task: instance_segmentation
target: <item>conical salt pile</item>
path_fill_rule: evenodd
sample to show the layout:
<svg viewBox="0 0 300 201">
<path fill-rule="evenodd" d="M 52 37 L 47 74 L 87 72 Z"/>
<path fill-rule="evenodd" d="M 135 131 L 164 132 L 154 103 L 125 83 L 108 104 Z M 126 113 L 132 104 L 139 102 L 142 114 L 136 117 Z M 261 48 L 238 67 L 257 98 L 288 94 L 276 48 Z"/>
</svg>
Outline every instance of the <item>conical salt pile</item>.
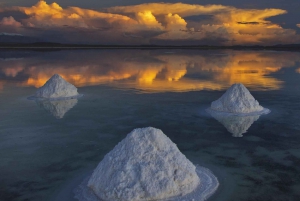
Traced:
<svg viewBox="0 0 300 201">
<path fill-rule="evenodd" d="M 35 95 L 35 97 L 40 98 L 54 99 L 57 98 L 66 98 L 75 96 L 79 95 L 77 91 L 77 88 L 73 85 L 64 80 L 60 75 L 56 74 L 55 74 L 40 88 L 37 91 Z"/>
<path fill-rule="evenodd" d="M 179 151 L 177 147 L 161 130 L 150 127 L 146 128 L 136 129 L 129 133 L 126 138 L 119 143 L 112 151 L 107 154 L 94 171 L 88 182 L 88 186 L 101 200 L 110 201 L 136 201 L 157 200 L 169 198 L 176 196 L 186 195 L 196 189 L 200 182 L 199 178 L 196 172 L 196 167 Z M 217 185 L 215 183 L 213 192 Z"/>
<path fill-rule="evenodd" d="M 260 106 L 258 101 L 251 95 L 249 91 L 243 84 L 239 83 L 240 84 L 234 84 L 223 94 L 221 98 L 211 103 L 211 109 L 216 111 L 234 113 L 249 113 L 260 112 L 264 110 L 265 109 L 261 106 Z"/>
</svg>

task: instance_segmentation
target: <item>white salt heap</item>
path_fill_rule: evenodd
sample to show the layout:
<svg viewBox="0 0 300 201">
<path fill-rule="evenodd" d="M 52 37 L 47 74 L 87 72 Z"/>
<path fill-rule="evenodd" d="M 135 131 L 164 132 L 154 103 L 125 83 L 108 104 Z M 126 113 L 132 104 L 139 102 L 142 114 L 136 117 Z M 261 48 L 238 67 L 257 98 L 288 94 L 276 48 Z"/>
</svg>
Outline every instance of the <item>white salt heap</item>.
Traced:
<svg viewBox="0 0 300 201">
<path fill-rule="evenodd" d="M 161 130 L 150 127 L 147 128 L 135 129 L 110 152 L 109 152 L 99 164 L 88 181 L 87 185 L 100 200 L 109 201 L 135 201 L 162 200 L 178 196 L 182 196 L 190 193 L 198 187 L 203 185 L 210 189 L 202 189 L 205 199 L 215 191 L 218 185 L 216 178 L 206 169 L 202 172 L 203 176 L 203 184 L 199 178 L 196 171 L 196 167 L 181 153 L 177 147 Z M 77 197 L 85 197 L 83 195 Z M 94 200 L 90 198 L 88 200 Z"/>
<path fill-rule="evenodd" d="M 73 85 L 64 80 L 60 75 L 56 74 L 55 74 L 40 88 L 37 91 L 35 95 L 35 97 L 40 98 L 54 99 L 61 98 L 67 98 L 77 96 L 79 95 L 77 91 L 77 88 Z"/>
<path fill-rule="evenodd" d="M 221 112 L 236 113 L 254 113 L 259 112 L 257 113 L 264 111 L 263 107 L 259 105 L 258 101 L 252 96 L 247 88 L 242 84 L 233 84 L 226 92 L 226 93 L 222 95 L 222 97 L 215 101 L 211 103 L 211 109 L 217 111 Z"/>
</svg>

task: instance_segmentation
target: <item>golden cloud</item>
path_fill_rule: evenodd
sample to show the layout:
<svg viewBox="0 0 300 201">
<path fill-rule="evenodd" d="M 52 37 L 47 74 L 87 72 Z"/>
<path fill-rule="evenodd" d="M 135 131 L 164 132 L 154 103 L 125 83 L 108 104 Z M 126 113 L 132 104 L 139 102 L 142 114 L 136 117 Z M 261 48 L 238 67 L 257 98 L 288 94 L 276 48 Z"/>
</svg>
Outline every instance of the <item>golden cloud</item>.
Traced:
<svg viewBox="0 0 300 201">
<path fill-rule="evenodd" d="M 95 27 L 89 22 L 92 20 L 103 20 L 109 22 L 107 23 L 112 23 L 117 22 L 121 23 L 130 22 L 128 21 L 134 22 L 128 17 L 116 14 L 104 13 L 92 10 L 75 7 L 69 7 L 64 9 L 57 4 L 58 3 L 47 4 L 46 1 L 39 1 L 37 4 L 31 7 L 19 7 L 18 10 L 24 12 L 30 18 L 23 21 L 36 26 L 65 26 L 65 25 L 84 28 L 91 28 Z"/>
<path fill-rule="evenodd" d="M 192 5 L 180 3 L 171 4 L 165 3 L 151 3 L 147 4 L 144 4 L 132 6 L 112 7 L 105 10 L 108 12 L 116 13 L 129 16 L 133 13 L 141 12 L 146 10 L 152 13 L 157 19 L 161 19 L 160 15 L 167 16 L 173 15 L 182 20 L 170 23 L 166 23 L 166 27 L 172 25 L 177 28 L 171 30 L 173 32 L 164 33 L 156 37 L 159 39 L 168 39 L 170 40 L 177 39 L 202 40 L 209 39 L 213 37 L 228 40 L 223 44 L 227 45 L 246 44 L 260 44 L 264 42 L 268 44 L 283 43 L 289 43 L 297 41 L 300 41 L 300 37 L 294 30 L 284 29 L 280 26 L 265 19 L 267 19 L 271 17 L 288 13 L 284 10 L 280 9 L 238 9 L 230 6 L 214 5 L 209 5 L 205 6 L 199 5 Z M 207 20 L 203 22 L 199 21 L 198 23 L 193 22 L 194 27 L 189 26 L 189 22 L 184 21 L 184 17 L 194 16 L 197 15 L 210 15 L 214 17 L 209 21 Z M 179 30 L 187 30 L 185 31 L 180 33 Z M 197 30 L 196 34 L 194 30 Z"/>
<path fill-rule="evenodd" d="M 224 11 L 228 11 L 234 7 L 223 6 L 221 5 L 209 5 L 205 6 L 201 5 L 193 5 L 181 3 L 148 3 L 146 4 L 137 5 L 131 6 L 124 6 L 112 7 L 105 10 L 108 12 L 113 13 L 124 14 L 126 15 L 139 12 L 148 10 L 152 12 L 155 16 L 162 15 L 168 15 L 169 13 L 173 13 L 178 14 L 178 15 L 183 17 L 192 16 L 198 15 L 213 14 Z"/>
<path fill-rule="evenodd" d="M 134 38 L 140 43 L 149 43 L 150 39 L 154 41 L 167 40 L 217 41 L 222 45 L 228 45 L 247 44 L 251 45 L 262 44 L 295 43 L 300 41 L 300 37 L 295 30 L 282 28 L 280 25 L 273 23 L 266 19 L 287 13 L 284 9 L 239 9 L 231 6 L 215 5 L 195 5 L 180 3 L 152 3 L 129 6 L 112 7 L 99 11 L 74 7 L 63 8 L 56 3 L 48 4 L 43 0 L 31 7 L 15 7 L 10 9 L 17 10 L 28 16 L 20 21 L 25 26 L 42 28 L 61 27 L 70 27 L 88 30 L 114 30 L 103 35 L 97 39 L 96 35 L 92 37 L 76 37 L 79 38 L 95 38 L 96 42 L 106 41 L 117 42 Z M 15 21 L 13 17 L 1 19 L 2 24 L 12 24 L 16 26 L 21 24 Z M 186 18 L 193 16 L 200 16 L 209 15 L 210 19 L 196 21 Z M 62 35 L 64 30 L 60 30 Z"/>
</svg>

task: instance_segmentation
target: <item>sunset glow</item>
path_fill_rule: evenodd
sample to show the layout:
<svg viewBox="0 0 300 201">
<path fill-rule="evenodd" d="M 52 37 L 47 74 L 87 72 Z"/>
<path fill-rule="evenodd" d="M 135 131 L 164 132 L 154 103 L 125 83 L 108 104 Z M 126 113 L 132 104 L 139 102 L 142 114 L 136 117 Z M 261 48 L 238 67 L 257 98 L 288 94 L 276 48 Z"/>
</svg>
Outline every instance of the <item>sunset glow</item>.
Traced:
<svg viewBox="0 0 300 201">
<path fill-rule="evenodd" d="M 0 0 L 0 114 L 2 118 L 0 122 L 0 200 L 61 201 L 98 201 L 185 200 L 260 201 L 299 200 L 300 194 L 300 115 L 300 0 L 146 0 Z"/>
<path fill-rule="evenodd" d="M 125 54 L 120 53 L 118 58 L 111 59 L 113 55 L 109 52 L 102 52 L 90 55 L 88 53 L 84 55 L 88 62 L 73 59 L 67 57 L 62 60 L 59 59 L 51 64 L 42 60 L 41 61 L 32 63 L 30 58 L 27 59 L 0 61 L 2 74 L 11 79 L 16 79 L 20 76 L 26 78 L 18 82 L 20 86 L 32 86 L 37 88 L 42 86 L 53 74 L 57 73 L 71 83 L 78 87 L 93 85 L 106 84 L 122 88 L 126 87 L 139 89 L 140 90 L 161 92 L 168 91 L 213 90 L 220 90 L 229 86 L 235 83 L 242 83 L 257 90 L 279 90 L 284 83 L 271 75 L 300 62 L 300 58 L 298 53 L 280 53 L 229 51 L 219 55 L 195 54 L 151 54 L 151 52 L 145 51 L 142 58 L 148 58 L 141 60 Z M 189 74 L 209 75 L 209 79 L 198 79 L 190 78 Z M 7 81 L 2 81 L 3 87 Z M 113 66 L 113 68 L 107 67 L 107 65 Z"/>
<path fill-rule="evenodd" d="M 280 25 L 273 22 L 267 18 L 287 14 L 287 10 L 270 8 L 262 9 L 244 9 L 223 5 L 206 5 L 175 3 L 150 3 L 128 6 L 117 6 L 99 10 L 87 9 L 76 7 L 63 7 L 56 3 L 49 4 L 43 0 L 30 7 L 7 7 L 1 11 L 12 14 L 0 19 L 0 31 L 17 33 L 33 37 L 42 37 L 44 40 L 56 42 L 111 44 L 164 44 L 170 41 L 180 44 L 190 44 L 190 41 L 196 41 L 192 44 L 245 45 L 255 45 L 259 44 L 268 45 L 283 43 L 293 43 L 300 42 L 300 37 L 295 30 L 284 28 Z M 15 16 L 16 12 L 25 15 L 26 17 Z M 197 16 L 200 19 L 194 20 L 189 18 Z M 205 17 L 205 20 L 201 20 L 201 16 Z M 64 41 L 60 40 L 64 37 Z"/>
</svg>

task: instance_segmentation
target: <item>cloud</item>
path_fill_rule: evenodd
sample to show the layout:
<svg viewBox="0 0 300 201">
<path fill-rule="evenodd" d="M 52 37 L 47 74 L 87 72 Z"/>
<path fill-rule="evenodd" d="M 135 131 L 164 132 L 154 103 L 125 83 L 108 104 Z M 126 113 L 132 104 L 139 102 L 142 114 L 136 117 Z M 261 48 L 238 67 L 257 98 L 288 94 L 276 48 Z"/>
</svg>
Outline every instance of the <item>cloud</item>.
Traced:
<svg viewBox="0 0 300 201">
<path fill-rule="evenodd" d="M 155 15 L 166 15 L 170 13 L 175 13 L 183 17 L 208 14 L 213 14 L 226 11 L 229 11 L 232 7 L 225 6 L 221 5 L 209 5 L 205 6 L 201 5 L 193 5 L 181 3 L 148 3 L 146 4 L 137 5 L 131 6 L 124 6 L 112 7 L 105 10 L 106 11 L 112 13 L 124 14 L 126 15 L 135 13 L 147 10 L 152 12 Z"/>
<path fill-rule="evenodd" d="M 29 18 L 23 21 L 34 25 L 39 27 L 48 26 L 65 26 L 65 25 L 69 26 L 85 28 L 93 28 L 97 25 L 100 26 L 106 23 L 111 24 L 115 22 L 122 23 L 133 21 L 128 17 L 115 14 L 105 13 L 98 12 L 93 10 L 83 9 L 76 7 L 69 7 L 65 9 L 61 7 L 56 3 L 48 4 L 44 1 L 39 1 L 37 4 L 31 7 L 19 7 L 18 10 L 25 13 Z M 103 23 L 101 24 L 97 24 L 97 20 Z"/>
<path fill-rule="evenodd" d="M 279 25 L 272 22 L 268 18 L 286 13 L 286 11 L 281 9 L 241 9 L 230 6 L 216 5 L 204 5 L 177 3 L 151 3 L 129 6 L 121 6 L 104 9 L 100 11 L 75 7 L 70 7 L 64 8 L 56 3 L 48 4 L 42 0 L 35 5 L 30 7 L 13 7 L 0 10 L 0 13 L 11 11 L 22 13 L 25 17 L 15 20 L 14 16 L 2 18 L 1 23 L 17 27 L 23 27 L 23 34 L 35 35 L 59 42 L 86 43 L 117 44 L 145 44 L 154 43 L 163 44 L 168 42 L 184 44 L 193 41 L 193 45 L 202 44 L 213 44 L 217 43 L 220 45 L 269 45 L 281 43 L 296 43 L 300 42 L 300 37 L 295 30 L 289 29 L 285 29 Z M 189 18 L 197 16 L 207 16 L 211 16 L 209 19 L 189 20 Z"/>
<path fill-rule="evenodd" d="M 194 43 L 202 44 L 203 40 L 221 42 L 218 44 L 229 45 L 234 45 L 247 44 L 251 45 L 262 44 L 270 44 L 299 42 L 300 38 L 293 29 L 285 29 L 278 25 L 266 20 L 267 19 L 274 16 L 285 14 L 287 11 L 280 9 L 238 9 L 233 7 L 218 5 L 209 5 L 205 6 L 199 5 L 192 5 L 180 3 L 172 4 L 156 3 L 154 4 L 145 4 L 133 6 L 113 7 L 106 10 L 109 12 L 116 13 L 129 16 L 133 13 L 145 10 L 150 10 L 155 17 L 156 15 L 158 20 L 161 15 L 167 16 L 172 15 L 172 13 L 182 19 L 186 23 L 172 23 L 176 28 L 164 34 L 158 36 L 153 40 L 165 40 L 175 42 L 174 39 L 179 39 L 181 44 L 185 42 L 181 40 L 194 41 Z M 205 20 L 191 23 L 183 18 L 196 15 L 210 15 L 213 17 L 209 20 Z M 170 26 L 171 23 L 165 23 L 166 27 Z M 178 30 L 184 30 L 184 32 L 179 33 Z"/>
<path fill-rule="evenodd" d="M 0 25 L 5 26 L 20 27 L 23 25 L 21 23 L 16 21 L 12 16 L 9 17 L 5 17 L 0 21 Z"/>
<path fill-rule="evenodd" d="M 295 25 L 300 28 L 300 24 Z"/>
</svg>

